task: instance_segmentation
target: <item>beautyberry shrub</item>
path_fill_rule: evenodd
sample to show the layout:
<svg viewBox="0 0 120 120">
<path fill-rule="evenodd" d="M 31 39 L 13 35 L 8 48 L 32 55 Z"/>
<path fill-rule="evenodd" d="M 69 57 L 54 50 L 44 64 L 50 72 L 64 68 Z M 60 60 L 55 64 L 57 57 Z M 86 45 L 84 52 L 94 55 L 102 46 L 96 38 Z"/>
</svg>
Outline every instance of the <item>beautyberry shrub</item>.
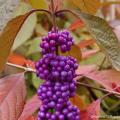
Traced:
<svg viewBox="0 0 120 120">
<path fill-rule="evenodd" d="M 38 120 L 80 120 L 80 113 L 79 109 L 75 106 L 73 106 L 71 102 L 70 103 L 69 98 L 74 96 L 75 95 L 76 87 L 76 82 L 74 79 L 76 76 L 75 72 L 78 67 L 77 60 L 74 58 L 70 56 L 62 56 L 58 55 L 58 51 L 59 47 L 62 52 L 64 52 L 69 51 L 74 43 L 73 44 L 73 39 L 70 34 L 69 31 L 65 30 L 61 31 L 55 31 L 53 30 L 49 32 L 47 36 L 43 37 L 42 42 L 40 45 L 41 49 L 42 47 L 42 51 L 43 57 L 37 62 L 36 63 L 36 75 L 40 78 L 45 80 L 43 84 L 38 88 L 38 96 L 41 101 L 42 101 L 42 105 L 38 114 Z"/>
</svg>

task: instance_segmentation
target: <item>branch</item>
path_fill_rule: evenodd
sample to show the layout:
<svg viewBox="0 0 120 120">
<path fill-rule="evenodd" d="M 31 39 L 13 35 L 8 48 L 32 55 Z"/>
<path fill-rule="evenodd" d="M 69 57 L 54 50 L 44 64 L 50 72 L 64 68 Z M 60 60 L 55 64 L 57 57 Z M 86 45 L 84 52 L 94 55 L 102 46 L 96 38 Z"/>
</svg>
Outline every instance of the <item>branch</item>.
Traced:
<svg viewBox="0 0 120 120">
<path fill-rule="evenodd" d="M 104 99 L 109 96 L 113 94 L 114 93 L 108 93 L 101 98 L 102 99 Z M 118 86 L 112 90 L 117 90 L 118 87 L 119 89 L 120 86 Z M 120 98 L 120 97 L 119 96 L 119 98 Z"/>
<path fill-rule="evenodd" d="M 77 84 L 83 86 L 94 89 L 105 92 L 110 94 L 114 94 L 120 96 L 120 93 L 113 91 L 101 88 L 97 88 L 88 84 L 83 83 L 79 82 L 77 82 Z M 14 67 L 25 70 L 27 72 L 34 72 L 35 73 L 37 71 L 31 68 L 25 67 L 15 64 L 14 64 L 7 62 L 6 64 L 10 66 Z"/>
<path fill-rule="evenodd" d="M 14 64 L 7 62 L 6 64 L 10 66 L 15 67 L 21 69 L 22 69 L 27 72 L 34 72 L 35 73 L 37 71 L 31 68 L 25 67 L 15 64 Z"/>
<path fill-rule="evenodd" d="M 108 93 L 107 97 L 108 95 L 109 94 L 110 96 L 112 94 L 120 96 L 120 93 L 113 91 L 101 88 L 97 88 L 88 84 L 83 83 L 79 82 L 77 82 L 77 84 L 83 86 L 94 89 Z"/>
<path fill-rule="evenodd" d="M 107 58 L 105 57 L 107 56 L 105 56 L 102 61 L 100 65 L 98 70 L 102 70 L 104 64 Z"/>
</svg>

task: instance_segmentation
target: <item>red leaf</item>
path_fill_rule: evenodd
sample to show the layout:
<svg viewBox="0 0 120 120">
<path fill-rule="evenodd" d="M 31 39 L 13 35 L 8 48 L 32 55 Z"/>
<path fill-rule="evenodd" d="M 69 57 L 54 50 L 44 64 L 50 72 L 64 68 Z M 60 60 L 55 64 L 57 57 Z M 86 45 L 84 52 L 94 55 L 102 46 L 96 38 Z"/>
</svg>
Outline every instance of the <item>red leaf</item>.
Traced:
<svg viewBox="0 0 120 120">
<path fill-rule="evenodd" d="M 32 116 L 27 119 L 25 120 L 38 120 L 33 116 Z"/>
<path fill-rule="evenodd" d="M 82 66 L 83 65 L 79 66 L 76 72 L 78 74 L 82 74 L 85 75 L 83 74 L 87 75 L 87 74 L 92 72 L 96 70 L 96 65 L 84 65 Z"/>
<path fill-rule="evenodd" d="M 41 105 L 41 102 L 38 98 L 36 94 L 33 98 L 28 101 L 24 107 L 23 111 L 19 119 L 17 120 L 25 120 L 29 118 Z"/>
<path fill-rule="evenodd" d="M 69 26 L 68 30 L 74 30 L 78 28 L 80 28 L 84 26 L 83 22 L 81 20 L 77 20 Z"/>
<path fill-rule="evenodd" d="M 96 81 L 98 83 L 104 87 L 109 90 L 112 90 L 116 88 L 117 87 L 119 87 L 115 90 L 118 92 L 120 92 L 120 86 L 119 88 L 120 82 L 120 72 L 113 69 L 98 71 L 97 72 L 96 67 L 91 65 L 92 66 L 80 66 L 76 72 L 78 75 L 82 75 L 77 77 L 76 76 L 76 80 L 77 80 L 83 76 L 85 76 L 92 80 Z"/>
<path fill-rule="evenodd" d="M 75 78 L 77 80 L 81 78 L 82 76 L 80 75 L 87 75 L 87 74 L 92 72 L 96 70 L 97 66 L 95 65 L 86 65 L 82 66 L 79 66 L 77 70 L 76 69 L 76 74 L 79 76 Z"/>
<path fill-rule="evenodd" d="M 120 72 L 117 71 L 113 69 L 109 70 L 96 71 L 86 74 L 85 76 L 93 80 L 94 80 L 106 88 L 110 90 L 113 89 L 113 83 L 117 84 L 118 86 L 120 83 Z"/>
<path fill-rule="evenodd" d="M 32 61 L 27 59 L 22 56 L 17 54 L 11 53 L 8 58 L 8 62 L 19 65 L 24 66 L 26 66 L 34 69 L 35 67 L 35 62 Z"/>
<path fill-rule="evenodd" d="M 26 60 L 23 56 L 12 53 L 9 55 L 8 62 L 19 65 L 24 66 L 26 61 Z"/>
<path fill-rule="evenodd" d="M 86 111 L 81 111 L 81 120 L 98 120 L 99 118 L 100 106 L 101 100 L 99 99 L 93 102 L 93 103 L 89 105 Z"/>
<path fill-rule="evenodd" d="M 0 79 L 0 120 L 17 120 L 21 114 L 21 112 L 22 112 L 25 101 L 26 91 L 25 83 L 24 82 L 24 73 L 18 73 L 20 74 L 16 74 Z"/>
</svg>

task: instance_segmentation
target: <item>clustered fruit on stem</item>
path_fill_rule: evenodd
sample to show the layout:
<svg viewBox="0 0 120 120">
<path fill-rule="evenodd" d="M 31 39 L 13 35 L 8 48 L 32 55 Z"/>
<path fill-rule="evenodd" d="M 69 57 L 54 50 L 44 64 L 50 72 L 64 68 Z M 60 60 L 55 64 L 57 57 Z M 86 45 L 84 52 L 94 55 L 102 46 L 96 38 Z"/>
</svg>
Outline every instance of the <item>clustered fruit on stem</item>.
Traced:
<svg viewBox="0 0 120 120">
<path fill-rule="evenodd" d="M 58 52 L 55 52 L 59 50 L 60 48 L 61 52 L 65 52 L 70 50 L 72 45 L 74 44 L 73 39 L 69 32 L 66 30 L 61 31 L 55 30 L 53 28 L 53 30 L 49 32 L 47 36 L 43 37 L 40 47 L 42 48 L 42 52 L 43 56 L 36 64 L 36 73 L 38 77 L 45 80 L 43 84 L 39 87 L 38 92 L 39 99 L 42 100 L 42 105 L 38 114 L 38 120 L 80 120 L 79 111 L 79 109 L 75 106 L 73 106 L 71 102 L 70 103 L 69 98 L 74 96 L 75 94 L 76 86 L 76 82 L 74 79 L 76 76 L 75 71 L 78 67 L 77 61 L 75 58 L 68 56 L 62 56 L 58 55 Z"/>
</svg>

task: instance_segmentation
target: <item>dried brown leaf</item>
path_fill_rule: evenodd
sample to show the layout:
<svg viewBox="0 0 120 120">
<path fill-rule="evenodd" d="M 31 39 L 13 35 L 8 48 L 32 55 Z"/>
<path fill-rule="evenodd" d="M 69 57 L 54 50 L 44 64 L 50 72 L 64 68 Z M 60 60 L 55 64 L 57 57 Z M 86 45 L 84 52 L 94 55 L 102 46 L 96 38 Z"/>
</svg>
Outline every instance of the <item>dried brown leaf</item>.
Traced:
<svg viewBox="0 0 120 120">
<path fill-rule="evenodd" d="M 70 101 L 75 105 L 81 110 L 85 110 L 86 109 L 86 105 L 85 102 L 82 97 L 76 94 L 74 97 L 70 98 Z"/>
<path fill-rule="evenodd" d="M 0 72 L 2 71 L 4 66 L 6 62 L 12 46 L 16 37 L 22 26 L 27 18 L 33 11 L 29 11 L 31 12 L 27 13 L 24 15 L 19 16 L 15 18 L 8 22 L 7 26 L 5 28 L 2 33 L 0 37 L 0 44 L 1 42 L 0 47 Z"/>
<path fill-rule="evenodd" d="M 71 48 L 71 50 L 67 52 L 63 53 L 62 53 L 59 51 L 61 55 L 70 56 L 74 57 L 75 58 L 80 62 L 82 57 L 82 54 L 80 49 L 78 45 L 73 45 Z"/>
</svg>

